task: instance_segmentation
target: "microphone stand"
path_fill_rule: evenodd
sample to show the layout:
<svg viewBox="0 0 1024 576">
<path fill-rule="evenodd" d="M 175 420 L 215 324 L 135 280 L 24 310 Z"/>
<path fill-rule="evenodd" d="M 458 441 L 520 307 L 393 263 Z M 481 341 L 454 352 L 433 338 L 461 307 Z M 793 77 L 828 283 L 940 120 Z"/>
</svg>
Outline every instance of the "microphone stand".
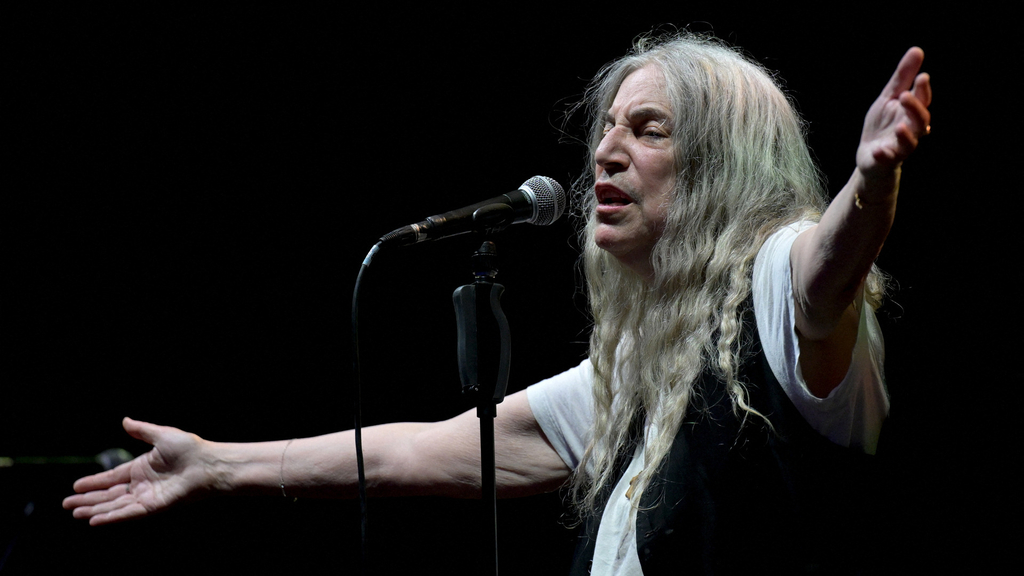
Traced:
<svg viewBox="0 0 1024 576">
<path fill-rule="evenodd" d="M 497 258 L 495 244 L 485 240 L 471 258 L 474 282 L 456 289 L 453 296 L 458 326 L 458 360 L 463 393 L 475 396 L 480 424 L 481 454 L 482 554 L 480 575 L 492 570 L 494 575 L 498 575 L 494 423 L 497 404 L 503 401 L 507 385 L 510 360 L 510 336 L 507 320 L 499 304 L 505 287 L 494 282 L 497 272 Z"/>
</svg>

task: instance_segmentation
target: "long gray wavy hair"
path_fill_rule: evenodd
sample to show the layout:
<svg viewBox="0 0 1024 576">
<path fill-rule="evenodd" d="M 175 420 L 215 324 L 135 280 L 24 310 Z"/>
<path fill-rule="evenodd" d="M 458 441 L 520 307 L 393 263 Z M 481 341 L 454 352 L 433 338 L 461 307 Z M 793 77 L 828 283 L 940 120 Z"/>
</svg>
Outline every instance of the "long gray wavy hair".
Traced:
<svg viewBox="0 0 1024 576">
<path fill-rule="evenodd" d="M 580 229 L 584 270 L 594 323 L 589 355 L 594 366 L 595 416 L 592 439 L 572 480 L 570 495 L 579 512 L 594 510 L 603 487 L 617 480 L 616 455 L 631 442 L 631 423 L 637 415 L 654 427 L 645 440 L 645 467 L 634 483 L 632 505 L 637 508 L 641 494 L 668 453 L 687 409 L 701 409 L 693 385 L 704 369 L 709 368 L 725 383 L 738 418 L 757 413 L 747 404 L 744 384 L 737 379 L 741 347 L 742 305 L 750 293 L 753 261 L 764 240 L 783 225 L 802 219 L 818 219 L 827 205 L 822 178 L 806 147 L 804 123 L 769 72 L 733 48 L 714 38 L 683 33 L 668 37 L 639 39 L 630 54 L 605 66 L 594 79 L 585 100 L 590 119 L 589 166 L 595 166 L 595 153 L 603 135 L 604 117 L 625 77 L 642 67 L 655 64 L 664 75 L 674 118 L 673 141 L 677 178 L 665 228 L 651 255 L 654 278 L 649 282 L 594 245 L 595 203 L 593 172 L 579 180 L 573 189 L 585 223 Z M 868 291 L 880 297 L 882 288 L 875 273 Z"/>
</svg>

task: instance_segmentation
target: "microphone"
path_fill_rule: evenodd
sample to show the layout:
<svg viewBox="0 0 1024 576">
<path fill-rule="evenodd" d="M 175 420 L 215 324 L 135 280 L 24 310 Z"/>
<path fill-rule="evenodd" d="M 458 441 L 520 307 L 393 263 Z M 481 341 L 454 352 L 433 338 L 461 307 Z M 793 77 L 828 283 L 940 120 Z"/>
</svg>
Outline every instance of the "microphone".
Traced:
<svg viewBox="0 0 1024 576">
<path fill-rule="evenodd" d="M 429 217 L 424 221 L 399 228 L 380 238 L 380 246 L 401 246 L 448 237 L 477 230 L 489 233 L 499 231 L 511 224 L 524 222 L 539 225 L 548 225 L 560 218 L 565 209 L 565 194 L 563 188 L 553 179 L 543 176 L 534 176 L 528 180 L 517 190 L 455 210 Z"/>
</svg>

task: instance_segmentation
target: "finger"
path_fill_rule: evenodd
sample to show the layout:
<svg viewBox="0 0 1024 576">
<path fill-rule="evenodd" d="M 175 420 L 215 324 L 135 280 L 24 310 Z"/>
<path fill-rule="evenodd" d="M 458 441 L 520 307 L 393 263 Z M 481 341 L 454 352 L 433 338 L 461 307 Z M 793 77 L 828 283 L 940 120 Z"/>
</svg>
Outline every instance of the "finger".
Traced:
<svg viewBox="0 0 1024 576">
<path fill-rule="evenodd" d="M 893 75 L 883 91 L 883 95 L 889 97 L 893 97 L 911 88 L 915 77 L 919 71 L 923 62 L 924 56 L 924 51 L 917 47 L 912 47 L 905 54 L 900 61 Z"/>
<path fill-rule="evenodd" d="M 114 511 L 137 504 L 137 500 L 130 494 L 126 493 L 122 486 L 116 496 L 104 501 L 99 501 L 94 504 L 78 507 L 73 510 L 73 516 L 78 519 L 91 518 L 97 515 L 108 514 Z"/>
<path fill-rule="evenodd" d="M 88 519 L 90 524 L 94 526 L 111 523 L 144 516 L 148 513 L 145 507 L 130 495 L 125 495 L 112 501 L 74 509 L 73 517 L 77 519 Z"/>
<path fill-rule="evenodd" d="M 898 154 L 899 159 L 905 159 L 917 146 L 919 141 L 918 134 L 920 133 L 903 123 L 896 128 L 896 136 L 900 148 Z"/>
<path fill-rule="evenodd" d="M 930 113 L 925 104 L 918 98 L 908 91 L 900 95 L 900 102 L 904 109 L 907 119 L 908 127 L 916 134 L 925 134 L 930 124 Z"/>
<path fill-rule="evenodd" d="M 93 515 L 89 520 L 90 526 L 96 526 L 114 523 L 145 516 L 149 513 L 141 504 L 133 503 L 106 513 Z"/>
<path fill-rule="evenodd" d="M 905 155 L 901 154 L 894 148 L 887 146 L 879 146 L 871 151 L 871 156 L 874 161 L 880 165 L 891 165 L 900 162 Z M 897 144 L 902 146 L 901 138 L 897 128 Z"/>
<path fill-rule="evenodd" d="M 100 503 L 115 500 L 127 494 L 131 494 L 131 489 L 129 484 L 119 484 L 104 490 L 95 490 L 81 494 L 74 494 L 65 498 L 66 507 L 75 506 L 93 506 Z"/>
<path fill-rule="evenodd" d="M 63 502 L 64 509 L 71 509 L 94 506 L 113 501 L 130 493 L 129 484 L 120 484 L 104 490 L 96 490 L 82 494 L 78 494 L 67 497 Z"/>
<path fill-rule="evenodd" d="M 915 78 L 914 85 L 912 92 L 917 99 L 926 107 L 931 106 L 932 96 L 932 92 L 930 82 L 930 75 L 926 73 L 921 73 Z"/>
<path fill-rule="evenodd" d="M 93 475 L 81 478 L 74 483 L 73 488 L 77 493 L 81 493 L 105 489 L 118 484 L 123 484 L 130 481 L 130 471 L 132 462 L 126 462 L 113 469 Z"/>
</svg>

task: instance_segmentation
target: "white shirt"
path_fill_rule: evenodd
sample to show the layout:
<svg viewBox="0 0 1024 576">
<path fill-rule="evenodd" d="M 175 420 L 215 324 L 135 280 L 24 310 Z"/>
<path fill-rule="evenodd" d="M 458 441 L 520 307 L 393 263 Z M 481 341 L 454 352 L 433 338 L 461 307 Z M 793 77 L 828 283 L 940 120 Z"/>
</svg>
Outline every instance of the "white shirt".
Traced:
<svg viewBox="0 0 1024 576">
<path fill-rule="evenodd" d="M 789 252 L 796 237 L 814 223 L 802 222 L 782 228 L 771 236 L 761 248 L 755 262 L 751 287 L 756 320 L 763 350 L 775 377 L 800 413 L 814 429 L 836 444 L 858 448 L 871 455 L 875 452 L 882 422 L 890 409 L 882 372 L 884 350 L 881 332 L 872 310 L 864 301 L 857 304 L 860 314 L 858 334 L 849 369 L 842 382 L 825 398 L 816 398 L 808 389 L 799 367 L 800 348 L 795 329 L 795 313 Z M 588 358 L 572 369 L 527 388 L 527 396 L 537 421 L 559 455 L 570 469 L 576 468 L 590 440 L 593 409 L 593 368 Z M 639 472 L 643 464 L 643 449 L 641 445 L 629 467 L 613 490 L 603 514 L 598 532 L 592 576 L 625 576 L 642 574 L 637 553 L 632 508 L 624 496 L 629 480 Z"/>
</svg>

